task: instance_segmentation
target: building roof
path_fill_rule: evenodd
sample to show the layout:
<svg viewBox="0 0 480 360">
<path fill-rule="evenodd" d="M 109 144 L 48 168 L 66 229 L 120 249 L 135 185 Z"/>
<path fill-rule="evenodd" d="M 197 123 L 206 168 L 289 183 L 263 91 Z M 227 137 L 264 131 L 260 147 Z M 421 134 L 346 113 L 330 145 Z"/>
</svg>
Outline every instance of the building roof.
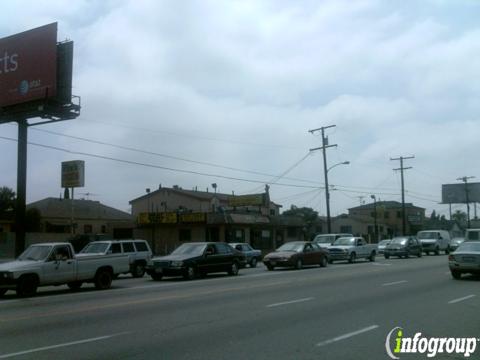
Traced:
<svg viewBox="0 0 480 360">
<path fill-rule="evenodd" d="M 133 218 L 131 214 L 130 214 L 102 204 L 98 201 L 73 199 L 74 217 L 77 219 L 90 219 L 113 220 L 132 220 Z M 28 203 L 27 208 L 35 208 L 39 210 L 43 218 L 71 218 L 72 200 L 49 197 L 29 204 Z"/>
<path fill-rule="evenodd" d="M 382 207 L 386 209 L 397 209 L 402 207 L 402 203 L 401 202 L 393 201 L 378 201 L 377 200 L 376 205 L 377 208 Z M 374 210 L 375 204 L 375 202 L 371 203 L 347 209 L 350 211 L 351 210 Z M 415 206 L 411 203 L 405 203 L 405 208 L 412 208 L 421 209 L 425 210 L 425 209 L 421 207 Z"/>
<path fill-rule="evenodd" d="M 168 191 L 187 196 L 200 200 L 204 200 L 209 201 L 213 199 L 213 198 L 217 198 L 219 201 L 226 202 L 235 197 L 237 195 L 229 194 L 219 193 L 204 191 L 190 190 L 186 190 L 179 187 L 167 188 L 168 187 L 163 187 L 134 199 L 129 202 L 131 204 L 137 201 L 145 199 L 153 195 L 164 191 Z M 271 201 L 274 206 L 280 207 L 282 206 Z M 260 194 L 248 194 L 251 195 L 263 195 L 264 193 Z"/>
</svg>

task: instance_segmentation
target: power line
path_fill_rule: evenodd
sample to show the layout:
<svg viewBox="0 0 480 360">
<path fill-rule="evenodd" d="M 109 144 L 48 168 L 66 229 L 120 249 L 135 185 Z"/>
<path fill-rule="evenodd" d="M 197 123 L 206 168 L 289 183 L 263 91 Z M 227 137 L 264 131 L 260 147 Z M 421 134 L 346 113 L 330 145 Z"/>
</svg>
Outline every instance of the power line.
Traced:
<svg viewBox="0 0 480 360">
<path fill-rule="evenodd" d="M 233 177 L 215 174 L 199 172 L 190 170 L 179 169 L 162 166 L 151 164 L 116 158 L 95 154 L 71 150 L 63 148 L 41 144 L 32 142 L 28 142 L 29 145 L 31 145 L 50 149 L 77 155 L 80 155 L 123 163 L 128 164 L 160 169 L 175 172 L 198 175 L 225 179 L 245 182 L 266 184 L 264 183 L 266 182 L 257 180 Z M 320 187 L 309 186 L 305 185 L 278 183 L 274 184 L 274 185 L 290 187 L 302 188 L 319 189 Z M 19 140 L 7 137 L 0 136 L 0 138 L 6 140 L 16 142 Z"/>
</svg>

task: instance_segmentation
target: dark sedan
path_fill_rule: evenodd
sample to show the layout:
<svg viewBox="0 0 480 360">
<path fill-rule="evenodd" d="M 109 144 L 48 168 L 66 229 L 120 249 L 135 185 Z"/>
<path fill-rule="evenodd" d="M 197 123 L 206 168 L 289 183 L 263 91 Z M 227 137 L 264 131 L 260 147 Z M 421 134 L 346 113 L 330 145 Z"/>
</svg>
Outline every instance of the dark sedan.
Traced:
<svg viewBox="0 0 480 360">
<path fill-rule="evenodd" d="M 310 242 L 297 241 L 299 242 L 289 242 L 282 245 L 277 250 L 266 255 L 263 259 L 263 261 L 268 270 L 272 270 L 276 267 L 293 267 L 300 270 L 305 265 L 319 265 L 322 267 L 326 267 L 328 263 L 328 250 L 322 248 Z"/>
<path fill-rule="evenodd" d="M 167 256 L 152 258 L 152 264 L 147 267 L 146 272 L 155 280 L 161 280 L 163 276 L 182 276 L 186 279 L 193 279 L 199 276 L 204 276 L 209 273 L 222 272 L 226 272 L 230 275 L 237 275 L 240 267 L 245 261 L 244 256 L 239 252 L 231 248 L 228 244 L 219 242 L 198 242 L 194 243 L 187 243 L 183 244 Z"/>
<path fill-rule="evenodd" d="M 387 260 L 391 256 L 398 256 L 399 258 L 403 257 L 407 258 L 411 255 L 415 255 L 421 258 L 422 254 L 422 246 L 420 242 L 414 237 L 404 236 L 406 237 L 397 237 L 393 238 L 391 242 L 386 247 L 384 251 L 384 256 Z"/>
</svg>

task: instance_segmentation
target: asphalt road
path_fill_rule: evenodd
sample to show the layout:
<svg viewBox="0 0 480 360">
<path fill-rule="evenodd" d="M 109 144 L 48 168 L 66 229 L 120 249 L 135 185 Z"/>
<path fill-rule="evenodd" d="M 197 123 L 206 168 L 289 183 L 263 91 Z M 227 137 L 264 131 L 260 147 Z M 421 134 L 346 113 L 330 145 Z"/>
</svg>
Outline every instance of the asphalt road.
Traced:
<svg viewBox="0 0 480 360">
<path fill-rule="evenodd" d="M 146 277 L 142 279 L 120 278 L 111 290 L 97 291 L 89 284 L 74 294 L 63 287 L 42 289 L 38 297 L 20 300 L 9 293 L 0 301 L 0 359 L 296 359 L 388 359 L 385 347 L 386 335 L 395 327 L 403 327 L 404 336 L 412 337 L 417 331 L 428 337 L 480 337 L 480 283 L 478 279 L 467 277 L 461 281 L 453 280 L 448 271 L 447 260 L 445 255 L 406 259 L 379 259 L 375 262 L 339 263 L 324 268 L 314 267 L 301 270 L 276 270 L 269 273 L 262 265 L 255 269 L 243 269 L 238 277 L 230 277 L 223 274 L 193 281 L 174 279 L 155 282 Z M 426 355 L 400 354 L 401 359 L 427 359 Z M 443 355 L 439 359 L 464 359 L 463 355 Z M 480 358 L 480 342 L 476 351 L 470 358 Z"/>
</svg>

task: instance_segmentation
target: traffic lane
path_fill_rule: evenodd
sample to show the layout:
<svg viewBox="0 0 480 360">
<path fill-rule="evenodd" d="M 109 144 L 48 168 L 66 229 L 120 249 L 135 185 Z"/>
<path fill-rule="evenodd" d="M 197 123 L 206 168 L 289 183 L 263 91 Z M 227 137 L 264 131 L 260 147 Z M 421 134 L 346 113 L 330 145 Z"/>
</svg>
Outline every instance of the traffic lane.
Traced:
<svg viewBox="0 0 480 360">
<path fill-rule="evenodd" d="M 224 318 L 228 319 L 230 313 L 239 313 L 244 314 L 253 308 L 254 309 L 261 308 L 261 304 L 254 302 L 246 309 L 241 307 L 245 304 L 245 295 L 247 300 L 252 298 L 248 291 L 246 292 L 241 292 L 240 296 L 236 295 L 232 298 L 228 292 L 223 293 L 219 298 L 220 303 L 214 299 L 208 298 L 203 300 L 198 298 L 198 296 L 193 298 L 194 304 L 186 304 L 185 308 L 177 306 L 180 305 L 175 303 L 175 309 L 172 309 L 168 304 L 164 304 L 163 308 L 166 310 L 166 313 L 161 312 L 162 308 L 153 307 L 153 309 L 144 309 L 146 313 L 143 318 L 145 323 L 148 325 L 150 314 L 154 314 L 154 320 L 158 315 L 165 320 L 165 316 L 173 315 L 173 317 L 167 319 L 166 324 L 175 324 L 174 329 L 179 329 L 177 328 L 193 326 L 190 320 L 196 317 L 194 316 L 199 314 L 196 312 L 192 314 L 188 312 L 192 305 L 195 309 L 200 305 L 196 303 L 198 300 L 202 300 L 201 308 L 197 309 L 203 313 L 211 315 L 209 316 L 218 315 L 215 309 L 219 309 L 226 304 L 228 308 L 233 308 L 231 312 L 230 311 L 216 319 L 216 320 L 221 322 Z M 265 295 L 269 297 L 262 302 L 266 302 L 271 301 L 269 295 L 274 295 L 275 301 L 289 294 L 291 300 L 291 294 L 302 297 L 313 294 L 311 293 L 312 287 L 305 288 L 302 284 L 308 282 L 307 279 L 301 279 L 290 285 L 287 294 L 283 292 L 278 293 L 279 289 L 273 288 L 277 293 L 274 294 L 270 291 L 266 293 L 262 293 L 261 295 Z M 109 332 L 106 330 L 125 330 L 125 328 L 131 328 L 131 323 L 129 320 L 127 324 L 119 325 L 118 328 L 112 326 L 112 319 L 104 319 L 105 314 L 101 314 L 102 323 L 108 323 L 111 325 L 104 329 L 104 333 Z M 340 293 L 338 290 L 332 289 L 328 290 L 336 295 L 333 299 L 338 306 L 338 302 L 334 299 L 342 298 L 346 298 L 345 294 Z M 358 311 L 360 311 L 365 308 L 365 305 L 358 302 L 356 298 L 356 306 L 352 307 Z M 164 331 L 170 333 L 172 329 L 164 329 L 160 326 L 157 326 L 150 331 Z M 182 319 L 182 314 L 189 314 L 188 317 L 189 321 L 183 323 L 179 323 L 179 318 Z M 325 300 L 320 304 L 324 309 L 328 309 L 331 304 L 325 304 Z M 205 319 L 200 318 L 193 322 L 193 324 L 201 324 Z M 206 329 L 202 329 L 201 332 L 211 332 L 213 329 L 212 325 Z M 361 288 L 367 288 L 360 283 L 360 289 L 353 289 L 355 293 L 360 293 Z M 52 324 L 47 328 L 62 328 L 62 326 L 58 326 L 58 324 Z M 303 309 L 314 303 L 310 302 L 301 305 L 303 306 L 299 309 Z M 251 328 L 256 321 L 257 315 L 252 320 L 253 322 L 251 326 L 247 326 L 247 328 Z M 152 303 L 145 303 L 141 309 L 137 309 L 136 314 L 148 304 L 154 304 Z M 308 324 L 308 322 L 310 315 L 301 322 Z M 332 328 L 331 321 L 328 321 L 330 331 L 334 333 Z M 342 308 L 352 309 L 347 303 L 346 305 L 342 305 Z M 349 288 L 347 294 L 350 292 L 352 284 L 345 284 Z M 91 321 L 87 321 L 87 325 L 92 322 L 95 323 L 95 315 Z M 115 321 L 116 314 L 114 311 L 111 316 Z M 358 327 L 363 326 L 363 318 L 362 321 L 358 323 Z M 261 300 L 258 293 L 254 300 Z M 276 319 L 272 319 L 268 322 L 275 324 Z M 209 323 L 215 323 L 215 319 L 211 319 L 209 319 Z M 260 312 L 257 316 L 265 316 L 265 313 Z M 344 331 L 344 329 L 340 327 L 337 333 Z M 90 333 L 87 331 L 81 331 L 81 334 L 85 334 Z M 234 305 L 240 301 L 237 310 Z M 261 332 L 268 332 L 269 326 Z M 302 289 L 307 291 L 305 294 L 301 293 Z M 348 321 L 348 325 L 352 325 L 352 321 Z M 68 326 L 69 321 L 64 325 Z M 182 303 L 188 299 L 183 299 Z M 138 331 L 142 331 L 143 326 Z M 177 309 L 181 312 L 176 313 Z M 48 319 L 55 318 L 53 317 L 48 317 Z M 302 271 L 297 273 L 301 275 Z M 245 337 L 246 333 L 241 335 Z M 160 324 L 164 324 L 163 320 Z M 339 321 L 340 325 L 343 321 Z M 258 328 L 258 324 L 254 325 Z M 120 339 L 117 341 L 125 341 Z M 347 320 L 351 318 L 350 315 Z M 128 335 L 130 337 L 135 335 Z M 354 283 L 358 283 L 356 280 Z M 243 289 L 237 289 L 238 291 Z M 371 296 L 367 296 L 368 299 Z M 206 300 L 206 303 L 202 302 Z M 126 317 L 130 319 L 130 316 Z"/>
</svg>

